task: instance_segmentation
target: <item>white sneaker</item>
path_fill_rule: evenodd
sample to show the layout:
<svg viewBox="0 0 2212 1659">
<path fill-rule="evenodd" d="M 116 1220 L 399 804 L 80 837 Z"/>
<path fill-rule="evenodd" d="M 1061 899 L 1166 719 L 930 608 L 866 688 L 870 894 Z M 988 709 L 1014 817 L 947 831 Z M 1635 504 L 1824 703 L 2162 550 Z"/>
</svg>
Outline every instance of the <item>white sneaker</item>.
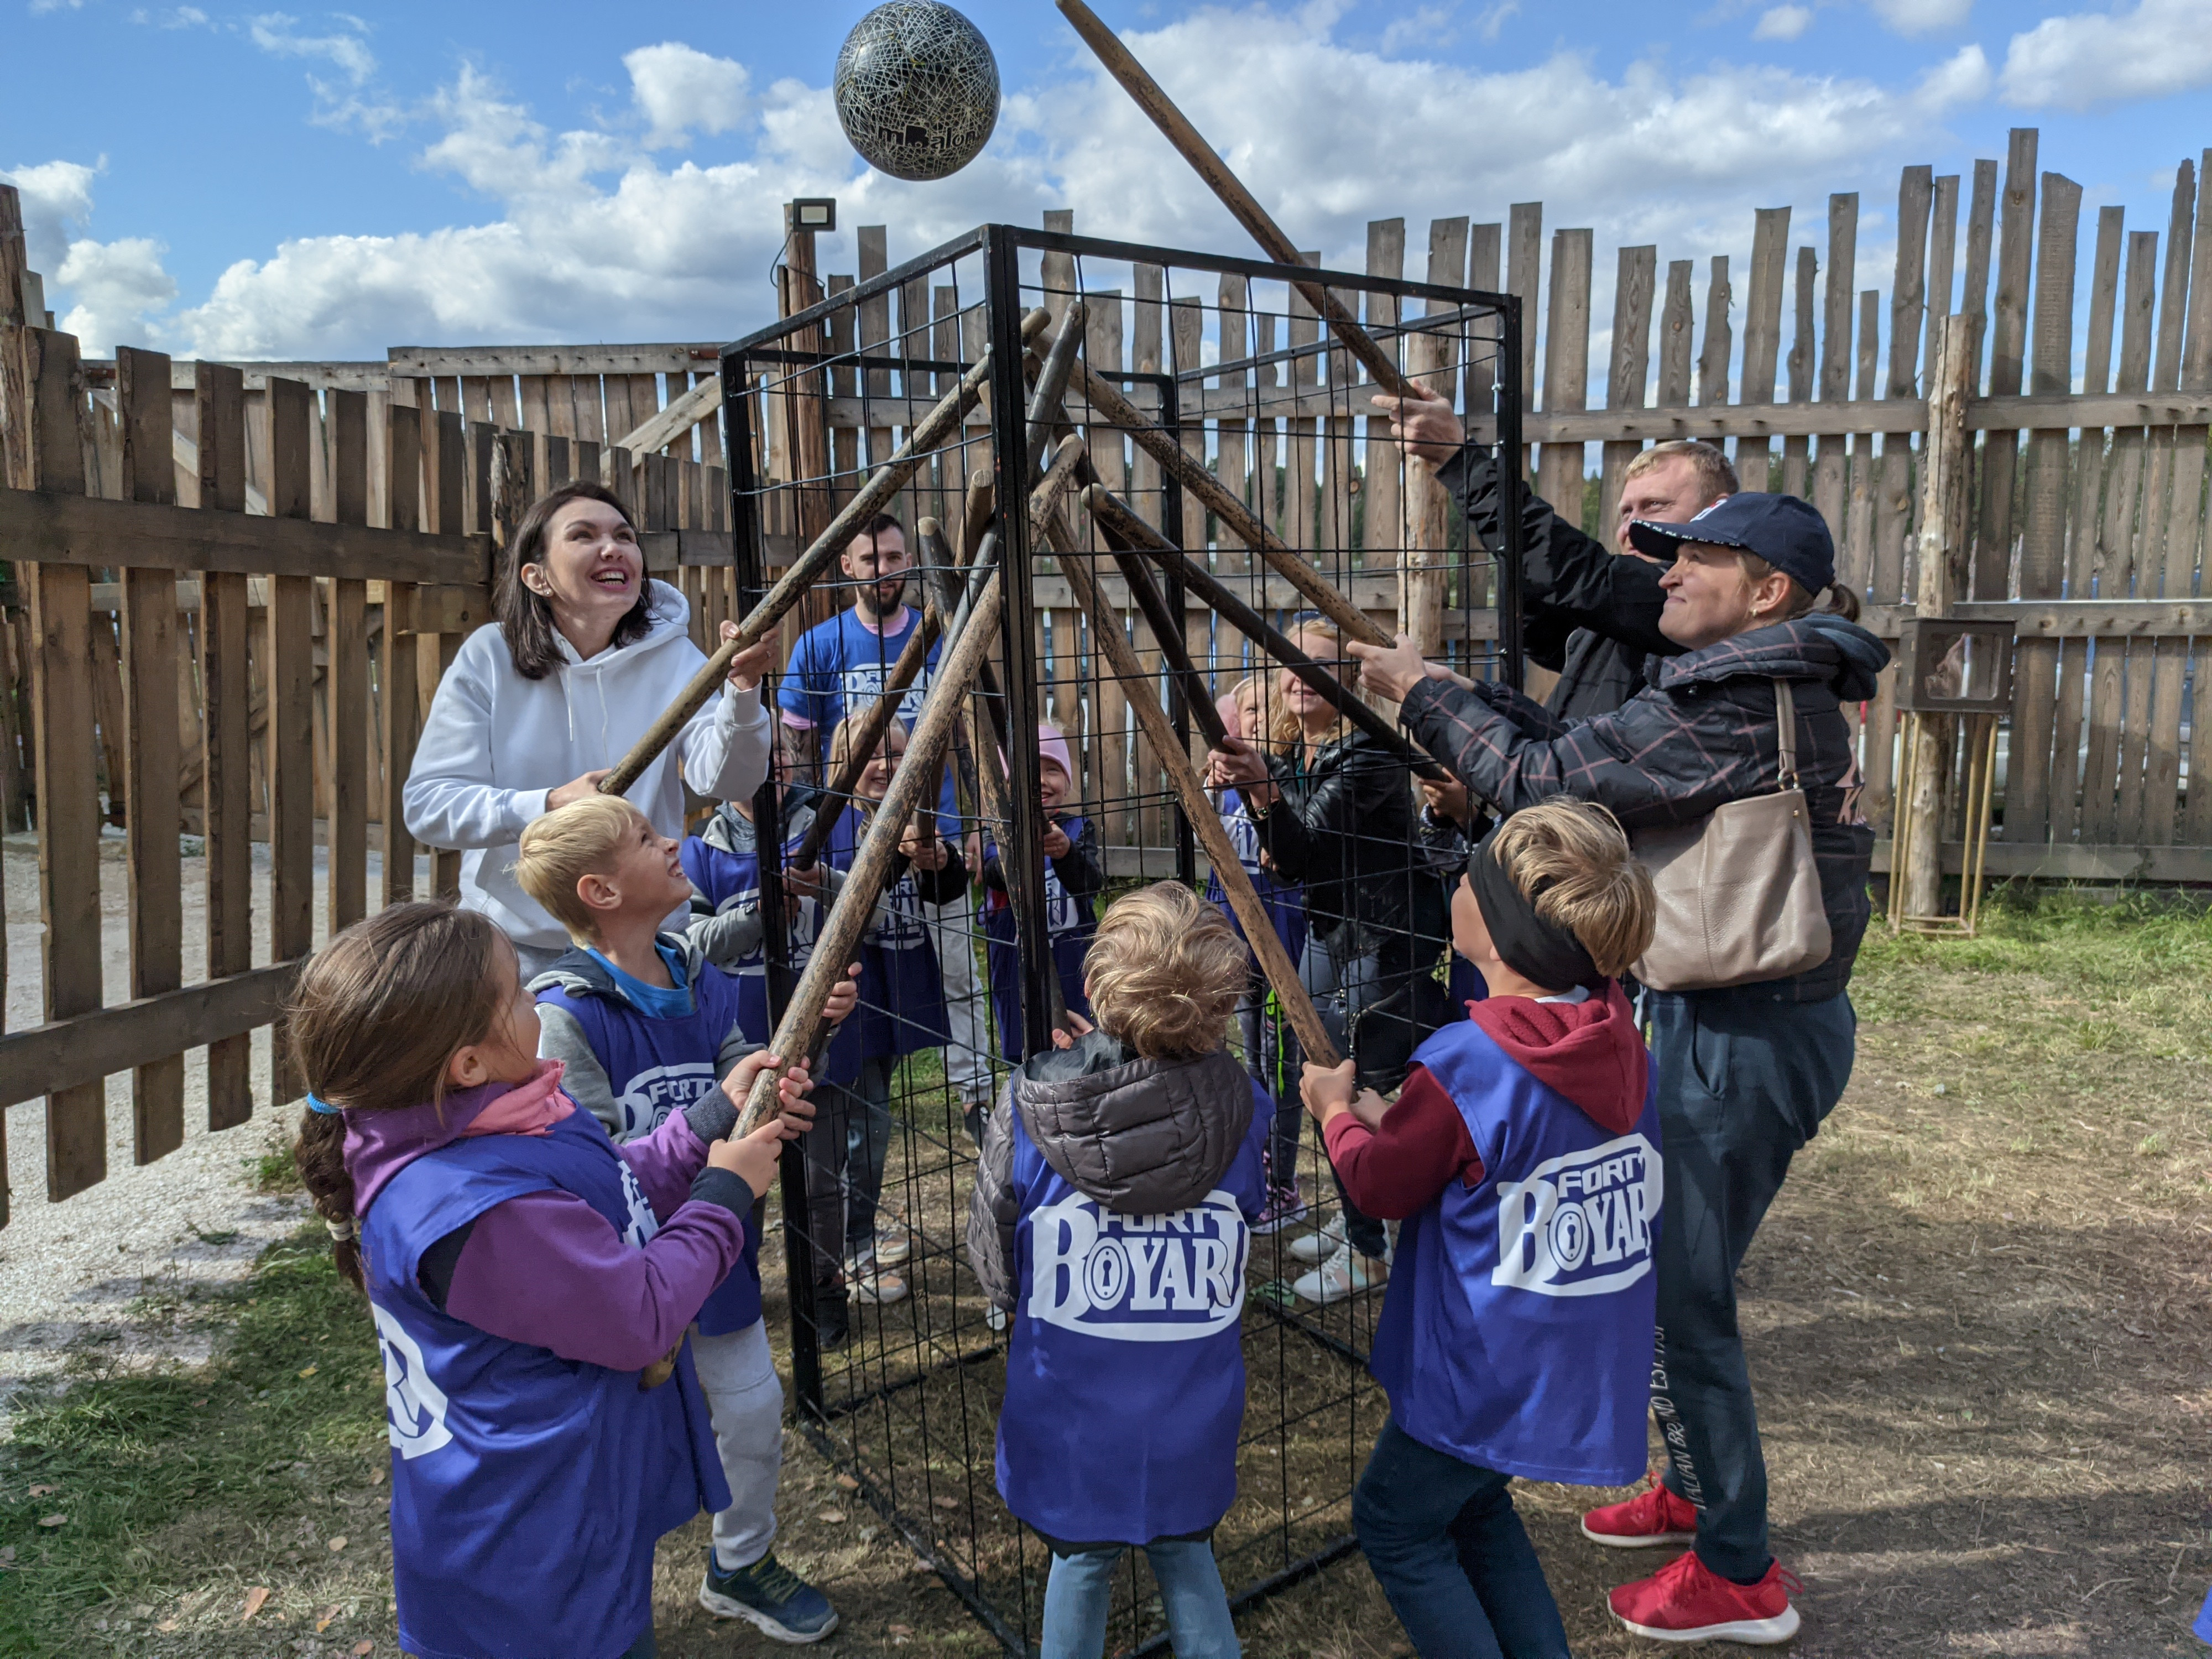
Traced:
<svg viewBox="0 0 2212 1659">
<path fill-rule="evenodd" d="M 881 1271 L 876 1261 L 855 1261 L 847 1262 L 846 1268 L 848 1297 L 853 1300 L 880 1305 L 887 1305 L 904 1300 L 908 1292 L 905 1281 L 899 1276 Z"/>
<path fill-rule="evenodd" d="M 912 1232 L 902 1224 L 894 1224 L 889 1233 L 880 1234 L 875 1242 L 874 1258 L 881 1265 L 896 1265 L 908 1261 L 913 1253 Z"/>
<path fill-rule="evenodd" d="M 1383 1283 L 1388 1276 L 1384 1265 L 1358 1254 L 1346 1242 L 1315 1270 L 1298 1278 L 1291 1286 L 1294 1296 L 1324 1307 Z"/>
<path fill-rule="evenodd" d="M 994 1304 L 986 1304 L 985 1320 L 988 1328 L 995 1333 L 1004 1333 L 1010 1323 L 1008 1315 Z"/>
<path fill-rule="evenodd" d="M 1323 1261 L 1347 1245 L 1342 1219 L 1340 1214 L 1317 1230 L 1292 1241 L 1288 1247 L 1288 1253 L 1299 1261 L 1316 1263 Z"/>
</svg>

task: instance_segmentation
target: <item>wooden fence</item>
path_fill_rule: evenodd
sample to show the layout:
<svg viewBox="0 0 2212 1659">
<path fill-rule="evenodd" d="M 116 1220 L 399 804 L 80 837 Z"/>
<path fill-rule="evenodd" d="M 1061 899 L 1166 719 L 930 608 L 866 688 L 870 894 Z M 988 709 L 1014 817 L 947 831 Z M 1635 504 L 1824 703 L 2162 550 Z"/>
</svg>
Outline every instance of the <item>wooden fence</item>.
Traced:
<svg viewBox="0 0 2212 1659">
<path fill-rule="evenodd" d="M 65 1197 L 102 1176 L 106 1076 L 131 1070 L 135 1157 L 155 1158 L 182 1139 L 185 1053 L 205 1047 L 210 1125 L 241 1122 L 249 1109 L 247 1045 L 315 935 L 313 848 L 328 846 L 325 927 L 363 913 L 374 852 L 384 899 L 453 883 L 457 860 L 443 854 L 422 884 L 395 806 L 417 720 L 461 636 L 487 618 L 492 550 L 536 490 L 571 477 L 604 477 L 641 515 L 648 566 L 684 588 L 702 639 L 734 607 L 713 346 L 396 349 L 383 363 L 191 365 L 137 351 L 90 364 L 33 308 L 15 192 L 0 191 L 0 558 L 12 572 L 0 634 L 0 824 L 38 827 L 45 1019 L 0 1036 L 0 1105 L 46 1097 L 48 1195 Z M 1826 225 L 1795 239 L 1788 209 L 1755 216 L 1747 261 L 1668 262 L 1651 246 L 1618 248 L 1605 408 L 1589 408 L 1595 237 L 1517 204 L 1494 223 L 1446 217 L 1428 228 L 1429 278 L 1516 294 L 1524 306 L 1524 434 L 1541 492 L 1575 504 L 1593 443 L 1604 524 L 1629 459 L 1651 441 L 1703 436 L 1729 447 L 1746 486 L 1805 493 L 1826 516 L 1878 633 L 1910 614 L 1926 343 L 1934 315 L 1975 319 L 1973 529 L 1960 615 L 2013 618 L 2022 637 L 1994 870 L 2001 874 L 2212 882 L 2212 790 L 2189 787 L 2212 754 L 2212 595 L 2201 589 L 2208 426 L 2212 426 L 2212 212 L 2199 214 L 2197 166 L 2182 162 L 2167 225 L 2137 231 L 2106 207 L 2089 237 L 2074 181 L 2038 168 L 2037 134 L 2024 129 L 1968 179 L 1904 170 L 1889 290 L 1857 285 L 1857 198 L 1832 197 Z M 1299 544 L 1341 549 L 1362 607 L 1389 614 L 1395 550 L 1382 533 L 1395 469 L 1376 466 L 1366 416 L 1345 420 L 1334 366 L 1259 386 L 1200 374 L 1182 385 L 1188 441 Z M 1085 347 L 1097 368 L 1196 362 L 1198 310 L 1144 290 L 1095 298 Z M 907 289 L 847 313 L 859 343 L 910 335 L 972 357 L 946 296 Z M 103 823 L 125 832 L 128 996 L 110 1003 L 102 988 L 99 843 Z M 1886 830 L 1895 778 L 1894 714 L 1887 689 L 1863 712 L 1868 811 Z M 207 922 L 187 971 L 178 831 L 205 836 Z M 1368 270 L 1407 275 L 1404 222 L 1370 226 Z M 1048 578 L 1038 586 L 1040 638 L 1075 639 L 1074 612 Z M 1194 515 L 1184 528 L 1223 571 L 1244 570 L 1243 552 Z M 873 456 L 878 438 L 849 422 L 831 434 L 839 465 Z M 814 280 L 803 238 L 787 306 L 856 279 Z M 859 281 L 886 268 L 886 233 L 862 229 Z M 958 479 L 937 478 L 908 504 L 955 512 Z M 270 848 L 265 916 L 252 902 L 255 842 Z M 1126 839 L 1160 846 L 1164 825 L 1129 822 Z M 754 460 L 771 477 L 793 475 L 771 443 Z M 1456 630 L 1480 640 L 1492 627 L 1477 610 Z M 2077 389 L 2077 289 L 2087 287 Z M 1277 493 L 1262 468 L 1308 479 Z"/>
</svg>

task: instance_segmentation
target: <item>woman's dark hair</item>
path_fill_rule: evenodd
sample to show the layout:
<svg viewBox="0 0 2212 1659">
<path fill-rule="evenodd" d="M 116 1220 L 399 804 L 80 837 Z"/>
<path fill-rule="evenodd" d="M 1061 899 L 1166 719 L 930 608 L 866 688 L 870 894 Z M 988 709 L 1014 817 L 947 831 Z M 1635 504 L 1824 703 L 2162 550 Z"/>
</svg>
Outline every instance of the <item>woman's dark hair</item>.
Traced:
<svg viewBox="0 0 2212 1659">
<path fill-rule="evenodd" d="M 485 1036 L 502 1004 L 499 962 L 512 948 L 495 925 L 481 914 L 442 903 L 410 902 L 389 907 L 338 933 L 306 965 L 286 1004 L 290 1053 L 310 1091 L 326 1105 L 353 1111 L 392 1109 L 442 1101 L 448 1061 L 459 1049 Z M 355 1189 L 343 1160 L 345 1123 L 342 1115 L 307 1109 L 302 1114 L 295 1163 L 319 1212 L 333 1228 L 333 1252 L 340 1273 L 358 1288 L 364 1287 L 357 1237 L 337 1237 L 355 1221 Z"/>
<path fill-rule="evenodd" d="M 1852 622 L 1859 621 L 1863 605 L 1856 592 L 1840 581 L 1832 581 L 1816 592 L 1792 576 L 1789 578 L 1790 597 L 1778 620 L 1794 620 L 1819 611 L 1838 615 Z M 1777 568 L 1755 554 L 1740 549 L 1736 556 L 1747 579 L 1754 583 L 1774 573 Z"/>
<path fill-rule="evenodd" d="M 493 606 L 516 670 L 525 679 L 538 680 L 563 662 L 550 601 L 532 591 L 520 580 L 522 566 L 544 562 L 548 525 L 562 507 L 578 500 L 589 500 L 613 507 L 635 531 L 635 526 L 627 507 L 613 491 L 600 483 L 580 481 L 561 486 L 539 497 L 526 513 L 497 574 Z M 649 629 L 653 614 L 650 580 L 642 584 L 638 600 L 617 623 L 610 644 L 617 648 L 642 640 Z"/>
</svg>

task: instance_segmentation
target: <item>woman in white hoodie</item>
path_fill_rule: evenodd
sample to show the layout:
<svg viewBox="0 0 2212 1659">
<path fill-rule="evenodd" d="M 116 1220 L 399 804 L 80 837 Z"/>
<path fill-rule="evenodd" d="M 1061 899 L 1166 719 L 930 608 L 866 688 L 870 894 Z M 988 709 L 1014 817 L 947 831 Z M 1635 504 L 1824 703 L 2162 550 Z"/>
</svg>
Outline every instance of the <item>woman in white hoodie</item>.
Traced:
<svg viewBox="0 0 2212 1659">
<path fill-rule="evenodd" d="M 526 981 L 570 945 L 562 927 L 522 890 L 511 872 L 522 830 L 538 816 L 587 795 L 679 693 L 706 658 L 688 635 L 688 605 L 676 588 L 647 577 L 635 529 L 618 497 L 601 485 L 580 482 L 548 492 L 526 514 L 498 574 L 493 623 L 471 635 L 437 688 L 404 793 L 406 828 L 428 846 L 463 850 L 462 904 L 487 914 L 510 936 L 520 957 Z M 760 678 L 773 665 L 773 639 L 737 655 L 722 695 L 700 711 L 627 793 L 661 835 L 684 836 L 684 781 L 714 799 L 749 798 L 766 776 L 772 726 L 759 695 Z"/>
</svg>

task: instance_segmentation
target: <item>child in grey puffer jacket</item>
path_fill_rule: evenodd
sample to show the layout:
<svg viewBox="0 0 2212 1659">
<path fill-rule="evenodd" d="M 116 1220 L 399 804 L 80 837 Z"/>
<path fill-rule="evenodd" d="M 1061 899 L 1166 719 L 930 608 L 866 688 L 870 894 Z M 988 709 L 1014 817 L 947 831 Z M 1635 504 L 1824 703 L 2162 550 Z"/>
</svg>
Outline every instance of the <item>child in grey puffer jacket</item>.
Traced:
<svg viewBox="0 0 2212 1659">
<path fill-rule="evenodd" d="M 1226 1048 L 1227 1026 L 1248 973 L 1247 948 L 1215 908 L 1173 883 L 1127 895 L 1109 909 L 1085 958 L 1085 991 L 1099 1025 L 1024 1062 L 986 1130 L 968 1227 L 969 1257 L 993 1304 L 1014 1316 L 998 1439 L 998 1487 L 1012 1511 L 1042 1535 L 1054 1556 L 1042 1622 L 1043 1659 L 1097 1659 L 1103 1650 L 1114 1570 L 1125 1546 L 1144 1547 L 1159 1583 L 1176 1652 L 1188 1659 L 1217 1659 L 1239 1652 L 1209 1537 L 1233 1500 L 1245 1386 L 1240 1329 L 1251 1228 L 1266 1205 L 1263 1152 L 1273 1105 Z"/>
</svg>

